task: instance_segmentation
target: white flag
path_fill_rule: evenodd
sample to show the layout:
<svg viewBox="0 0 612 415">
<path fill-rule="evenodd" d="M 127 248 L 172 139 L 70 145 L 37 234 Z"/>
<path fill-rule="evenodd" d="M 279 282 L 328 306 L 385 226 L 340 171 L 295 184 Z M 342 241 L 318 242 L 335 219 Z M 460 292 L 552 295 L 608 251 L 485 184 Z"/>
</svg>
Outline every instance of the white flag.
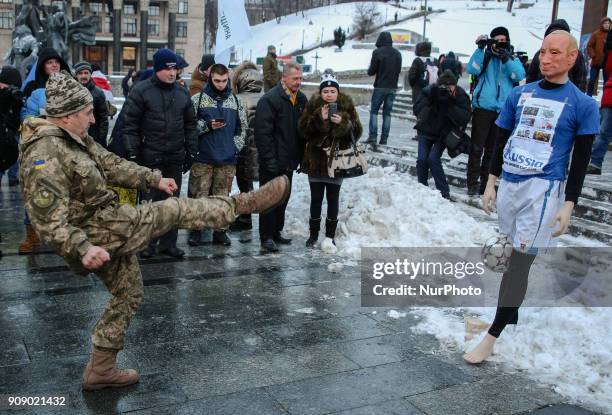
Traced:
<svg viewBox="0 0 612 415">
<path fill-rule="evenodd" d="M 220 63 L 229 66 L 231 48 L 249 39 L 251 36 L 249 23 L 245 9 L 244 0 L 218 0 L 218 25 L 216 38 L 215 55 L 215 63 Z"/>
</svg>

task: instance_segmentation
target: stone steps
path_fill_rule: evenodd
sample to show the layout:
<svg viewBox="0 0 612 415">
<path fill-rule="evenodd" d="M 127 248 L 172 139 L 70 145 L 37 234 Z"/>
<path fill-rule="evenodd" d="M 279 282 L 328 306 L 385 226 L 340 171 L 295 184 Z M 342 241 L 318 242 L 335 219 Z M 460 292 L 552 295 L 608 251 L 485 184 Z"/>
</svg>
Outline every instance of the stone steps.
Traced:
<svg viewBox="0 0 612 415">
<path fill-rule="evenodd" d="M 585 192 L 574 212 L 570 228 L 571 235 L 582 236 L 598 240 L 605 243 L 612 243 L 612 193 L 612 189 L 599 189 L 585 184 Z M 368 154 L 369 164 L 383 167 L 394 166 L 396 170 L 416 176 L 416 151 L 408 148 L 395 148 L 377 145 Z M 460 202 L 480 209 L 480 197 L 469 197 L 466 193 L 466 175 L 465 170 L 466 160 L 453 160 L 443 157 L 445 171 L 453 196 Z M 608 196 L 607 200 L 598 199 L 603 195 Z"/>
</svg>

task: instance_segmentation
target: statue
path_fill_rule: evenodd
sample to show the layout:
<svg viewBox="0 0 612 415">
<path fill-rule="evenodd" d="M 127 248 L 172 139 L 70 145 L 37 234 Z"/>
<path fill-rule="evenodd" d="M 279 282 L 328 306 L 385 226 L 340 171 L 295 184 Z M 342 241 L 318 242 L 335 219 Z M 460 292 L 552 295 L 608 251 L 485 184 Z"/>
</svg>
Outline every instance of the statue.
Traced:
<svg viewBox="0 0 612 415">
<path fill-rule="evenodd" d="M 23 5 L 15 21 L 16 25 L 13 35 L 12 47 L 5 59 L 12 65 L 17 67 L 24 78 L 27 65 L 35 61 L 41 46 L 54 48 L 66 62 L 71 62 L 71 43 L 75 42 L 87 45 L 94 45 L 95 41 L 97 17 L 86 16 L 71 23 L 65 12 L 67 2 L 56 3 L 48 9 L 41 7 L 38 0 L 25 0 Z"/>
</svg>

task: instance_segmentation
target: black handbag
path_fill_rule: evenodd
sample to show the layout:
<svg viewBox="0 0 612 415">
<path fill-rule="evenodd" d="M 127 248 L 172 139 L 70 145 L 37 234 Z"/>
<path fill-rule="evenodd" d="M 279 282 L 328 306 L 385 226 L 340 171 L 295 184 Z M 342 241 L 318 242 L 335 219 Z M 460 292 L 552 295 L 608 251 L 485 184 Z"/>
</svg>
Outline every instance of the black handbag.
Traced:
<svg viewBox="0 0 612 415">
<path fill-rule="evenodd" d="M 448 153 L 451 158 L 454 158 L 463 153 L 468 154 L 472 151 L 472 144 L 470 136 L 460 129 L 453 127 L 443 138 L 443 143 L 446 147 Z"/>
</svg>

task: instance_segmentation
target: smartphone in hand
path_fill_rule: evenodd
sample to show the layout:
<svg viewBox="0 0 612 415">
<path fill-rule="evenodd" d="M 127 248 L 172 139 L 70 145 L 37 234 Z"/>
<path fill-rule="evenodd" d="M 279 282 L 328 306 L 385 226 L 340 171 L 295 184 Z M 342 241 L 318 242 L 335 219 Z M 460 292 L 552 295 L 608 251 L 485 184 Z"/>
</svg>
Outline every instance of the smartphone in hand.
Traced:
<svg viewBox="0 0 612 415">
<path fill-rule="evenodd" d="M 337 114 L 338 108 L 337 103 L 329 103 L 328 106 L 328 115 L 331 119 L 332 116 Z"/>
</svg>

